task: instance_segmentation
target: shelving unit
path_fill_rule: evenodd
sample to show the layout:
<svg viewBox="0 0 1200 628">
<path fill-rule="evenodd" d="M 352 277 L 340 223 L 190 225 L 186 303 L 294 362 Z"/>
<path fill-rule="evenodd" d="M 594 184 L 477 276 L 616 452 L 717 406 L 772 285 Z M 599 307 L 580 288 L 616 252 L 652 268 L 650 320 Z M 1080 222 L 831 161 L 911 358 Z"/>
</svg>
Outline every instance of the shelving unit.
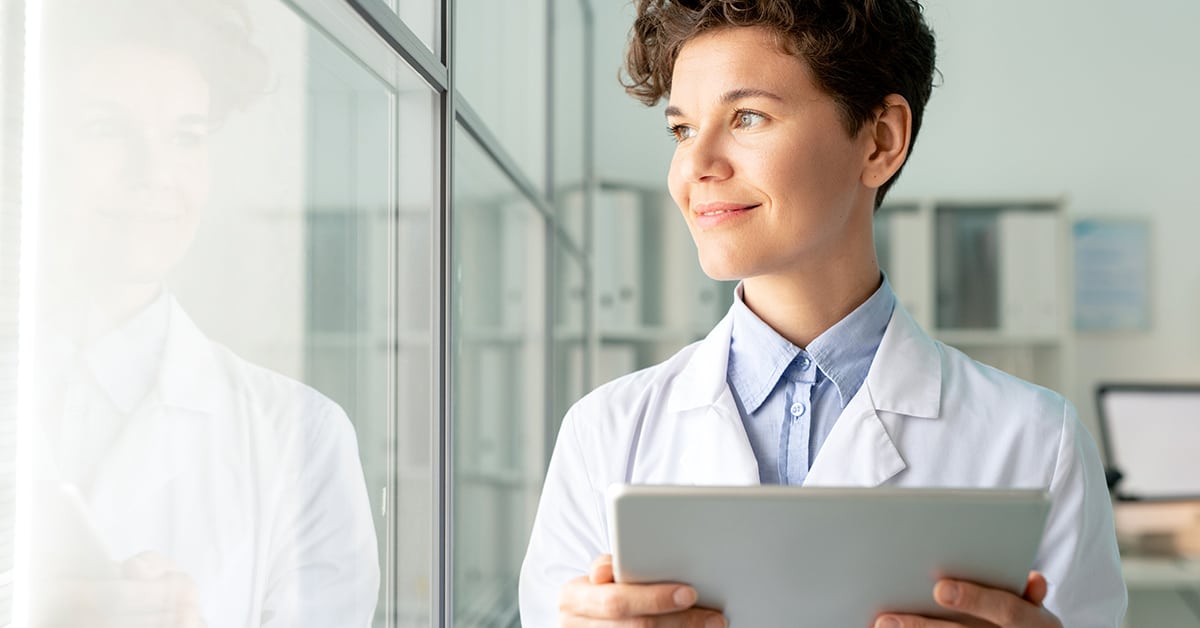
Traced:
<svg viewBox="0 0 1200 628">
<path fill-rule="evenodd" d="M 695 246 L 674 202 L 664 190 L 612 182 L 603 182 L 597 187 L 591 226 L 595 275 L 593 312 L 595 324 L 594 379 L 599 384 L 666 359 L 687 344 L 704 337 L 726 312 L 732 301 L 733 282 L 714 281 L 705 275 L 699 265 Z"/>
<path fill-rule="evenodd" d="M 1059 391 L 1070 390 L 1073 382 L 1071 316 L 1066 287 L 1070 285 L 1069 227 L 1062 199 L 927 199 L 888 201 L 876 215 L 876 245 L 880 262 L 904 307 L 933 336 L 979 360 L 1037 384 Z"/>
<path fill-rule="evenodd" d="M 1072 389 L 1070 302 L 1064 295 L 1070 278 L 1069 229 L 1062 199 L 902 199 L 890 201 L 875 216 L 878 258 L 902 304 L 931 335 L 985 363 L 1056 391 Z M 729 308 L 734 282 L 715 282 L 704 275 L 697 261 L 695 248 L 672 200 L 664 191 L 610 182 L 598 185 L 591 226 L 595 266 L 595 384 L 663 360 L 686 344 L 702 338 Z"/>
</svg>

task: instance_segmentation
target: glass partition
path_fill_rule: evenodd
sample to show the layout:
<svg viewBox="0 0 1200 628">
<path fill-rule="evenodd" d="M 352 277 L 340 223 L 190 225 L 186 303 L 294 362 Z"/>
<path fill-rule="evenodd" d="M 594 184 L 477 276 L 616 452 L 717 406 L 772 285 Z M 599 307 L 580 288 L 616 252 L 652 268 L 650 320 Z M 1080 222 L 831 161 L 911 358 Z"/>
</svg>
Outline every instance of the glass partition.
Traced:
<svg viewBox="0 0 1200 628">
<path fill-rule="evenodd" d="M 435 93 L 342 4 L 312 3 L 312 14 L 275 0 L 204 2 L 182 0 L 45 1 L 39 266 L 35 461 L 31 584 L 33 620 L 77 625 L 77 582 L 155 578 L 177 571 L 180 593 L 101 596 L 86 620 L 122 624 L 148 606 L 214 626 L 428 625 L 433 487 L 431 468 L 432 220 L 436 206 L 439 112 Z"/>
<path fill-rule="evenodd" d="M 547 0 L 457 0 L 456 5 L 456 87 L 465 101 L 479 116 L 505 152 L 518 164 L 525 178 L 541 191 L 545 189 L 547 119 Z"/>
<path fill-rule="evenodd" d="M 445 0 L 385 0 L 389 8 L 397 13 L 406 26 L 436 55 L 440 56 L 441 36 L 440 38 L 442 5 Z"/>
<path fill-rule="evenodd" d="M 545 225 L 541 216 L 464 132 L 456 135 L 455 188 L 453 202 L 453 336 L 451 360 L 454 367 L 453 381 L 454 497 L 454 626 L 518 626 L 516 584 L 543 474 L 546 366 Z"/>
<path fill-rule="evenodd" d="M 214 626 L 518 626 L 517 579 L 553 438 L 561 415 L 590 385 L 587 231 L 587 5 L 580 0 L 457 1 L 455 67 L 412 69 L 404 59 L 441 57 L 445 0 L 19 0 L 0 7 L 0 33 L 24 32 L 24 8 L 38 6 L 43 15 L 38 83 L 18 73 L 20 37 L 0 39 L 0 183 L 0 431 L 33 466 L 23 471 L 0 465 L 0 626 L 14 592 L 31 625 L 130 624 L 129 616 L 152 606 L 162 619 Z M 39 198 L 29 235 L 7 229 L 22 210 L 15 184 L 24 171 Z M 171 574 L 172 591 L 98 596 L 99 586 L 136 586 Z M 13 271 L 19 249 L 38 250 L 30 286 Z M 20 119 L 21 88 L 37 85 L 38 115 Z M 11 137 L 35 137 L 41 159 L 25 164 Z M 33 383 L 18 421 L 14 370 Z M 12 365 L 18 332 L 36 359 Z M 13 547 L 28 549 L 30 569 L 12 568 Z M 27 305 L 33 316 L 6 327 Z M 79 599 L 99 600 L 82 616 Z"/>
</svg>

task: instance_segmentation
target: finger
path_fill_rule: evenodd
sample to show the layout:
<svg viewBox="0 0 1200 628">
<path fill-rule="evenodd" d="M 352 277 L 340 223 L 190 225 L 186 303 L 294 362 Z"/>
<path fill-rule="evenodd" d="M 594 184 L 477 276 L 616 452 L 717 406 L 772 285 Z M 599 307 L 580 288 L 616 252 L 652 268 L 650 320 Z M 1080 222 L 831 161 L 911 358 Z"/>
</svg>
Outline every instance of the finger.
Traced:
<svg viewBox="0 0 1200 628">
<path fill-rule="evenodd" d="M 941 580 L 934 586 L 934 598 L 940 605 L 990 622 L 999 626 L 1031 626 L 1038 625 L 1040 616 L 1039 608 L 1010 592 L 986 587 L 967 582 L 950 580 Z"/>
<path fill-rule="evenodd" d="M 137 579 L 151 579 L 160 577 L 173 569 L 173 565 L 169 559 L 157 552 L 147 551 L 138 554 L 124 561 L 121 566 L 121 574 L 126 577 Z"/>
<path fill-rule="evenodd" d="M 206 628 L 206 624 L 203 620 L 201 616 L 198 608 L 194 608 L 183 611 L 176 614 L 174 628 Z"/>
<path fill-rule="evenodd" d="M 593 562 L 589 570 L 589 579 L 592 584 L 601 584 L 614 582 L 614 576 L 612 566 L 612 557 L 609 553 L 597 557 Z"/>
<path fill-rule="evenodd" d="M 871 628 L 963 628 L 961 624 L 942 620 L 912 615 L 905 615 L 889 614 L 878 617 Z"/>
<path fill-rule="evenodd" d="M 688 586 L 677 584 L 592 584 L 586 576 L 571 581 L 564 588 L 560 597 L 560 609 L 565 615 L 600 619 L 625 619 L 651 615 L 662 615 L 688 609 L 697 602 L 696 591 Z"/>
<path fill-rule="evenodd" d="M 1048 592 L 1048 584 L 1044 576 L 1039 572 L 1035 571 L 1031 571 L 1028 578 L 1026 588 L 1023 596 L 1027 601 L 1036 606 L 1042 605 Z"/>
<path fill-rule="evenodd" d="M 722 614 L 716 611 L 705 609 L 689 609 L 684 611 L 655 616 L 651 618 L 634 618 L 626 620 L 609 620 L 563 615 L 560 619 L 560 628 L 611 628 L 615 626 L 631 626 L 661 628 L 727 628 L 728 623 Z"/>
<path fill-rule="evenodd" d="M 137 617 L 172 617 L 198 614 L 199 604 L 198 588 L 188 576 L 173 571 L 164 577 L 152 580 L 73 580 L 62 584 L 63 599 L 61 607 L 64 612 L 74 617 L 85 618 L 118 617 L 131 619 Z M 171 625 L 160 620 L 160 626 Z"/>
<path fill-rule="evenodd" d="M 174 588 L 172 584 L 159 580 L 146 581 L 114 580 L 76 580 L 63 583 L 64 601 L 64 608 L 76 616 L 81 617 L 93 616 L 100 617 L 116 616 L 159 615 L 170 611 Z"/>
</svg>

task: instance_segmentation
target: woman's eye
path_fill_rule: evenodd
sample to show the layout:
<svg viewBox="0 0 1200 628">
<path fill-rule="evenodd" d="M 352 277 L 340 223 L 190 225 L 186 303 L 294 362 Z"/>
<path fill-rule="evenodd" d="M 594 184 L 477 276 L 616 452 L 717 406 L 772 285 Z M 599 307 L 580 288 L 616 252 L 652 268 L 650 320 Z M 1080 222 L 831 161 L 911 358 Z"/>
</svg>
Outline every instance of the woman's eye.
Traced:
<svg viewBox="0 0 1200 628">
<path fill-rule="evenodd" d="M 739 111 L 737 114 L 737 126 L 740 128 L 745 128 L 752 127 L 763 121 L 764 117 L 763 115 L 752 111 Z"/>
<path fill-rule="evenodd" d="M 122 122 L 114 118 L 106 117 L 104 118 L 95 118 L 87 121 L 81 126 L 80 133 L 81 138 L 87 140 L 110 140 L 121 139 L 129 135 L 128 129 Z"/>
<path fill-rule="evenodd" d="M 672 125 L 668 127 L 668 133 L 674 138 L 676 142 L 681 142 L 694 136 L 696 131 L 691 127 L 683 125 Z"/>
<path fill-rule="evenodd" d="M 208 136 L 208 129 L 205 125 L 190 124 L 177 127 L 174 133 L 173 140 L 177 146 L 186 147 L 191 147 L 200 145 L 204 143 Z"/>
</svg>

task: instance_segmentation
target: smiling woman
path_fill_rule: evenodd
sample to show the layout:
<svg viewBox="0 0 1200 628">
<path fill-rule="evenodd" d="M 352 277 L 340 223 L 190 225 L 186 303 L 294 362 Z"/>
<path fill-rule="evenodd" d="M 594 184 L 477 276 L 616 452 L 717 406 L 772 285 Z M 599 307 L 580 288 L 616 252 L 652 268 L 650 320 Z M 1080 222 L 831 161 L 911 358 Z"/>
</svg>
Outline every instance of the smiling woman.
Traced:
<svg viewBox="0 0 1200 628">
<path fill-rule="evenodd" d="M 876 123 L 849 135 L 841 127 L 836 102 L 817 87 L 804 61 L 780 50 L 764 28 L 709 31 L 688 42 L 680 52 L 674 66 L 675 86 L 666 115 L 680 138 L 671 166 L 667 184 L 693 235 L 706 273 L 719 279 L 804 273 L 814 276 L 833 276 L 831 269 L 871 264 L 870 242 L 860 234 L 871 229 L 871 214 L 854 209 L 873 203 L 877 187 L 869 184 L 887 179 L 904 157 L 906 146 L 890 144 L 880 149 L 879 140 L 894 142 L 906 136 L 907 105 L 883 108 Z"/>
<path fill-rule="evenodd" d="M 1024 592 L 947 579 L 929 583 L 929 598 L 964 623 L 1018 627 L 1117 626 L 1125 606 L 1111 513 L 1095 445 L 1064 397 L 993 369 L 931 339 L 898 302 L 875 257 L 872 214 L 905 163 L 919 127 L 934 73 L 934 41 L 919 4 L 911 0 L 702 0 L 641 0 L 627 58 L 628 91 L 648 104 L 668 95 L 666 114 L 676 145 L 666 183 L 694 239 L 703 270 L 712 278 L 741 280 L 728 315 L 704 338 L 658 364 L 599 387 L 568 411 L 553 455 L 522 574 L 522 611 L 527 626 L 727 625 L 721 609 L 696 607 L 697 593 L 686 583 L 633 584 L 613 581 L 611 524 L 604 497 L 611 484 L 743 485 L 761 483 L 838 486 L 1037 488 L 1050 494 L 1053 506 Z M 906 615 L 898 608 L 880 608 L 876 628 L 964 624 Z M 804 619 L 805 597 L 824 593 L 806 590 L 787 600 L 761 600 Z M 806 536 L 804 521 L 794 521 L 797 545 L 827 541 Z M 854 581 L 829 582 L 840 590 L 855 590 Z M 812 563 L 796 570 L 823 570 Z"/>
</svg>

